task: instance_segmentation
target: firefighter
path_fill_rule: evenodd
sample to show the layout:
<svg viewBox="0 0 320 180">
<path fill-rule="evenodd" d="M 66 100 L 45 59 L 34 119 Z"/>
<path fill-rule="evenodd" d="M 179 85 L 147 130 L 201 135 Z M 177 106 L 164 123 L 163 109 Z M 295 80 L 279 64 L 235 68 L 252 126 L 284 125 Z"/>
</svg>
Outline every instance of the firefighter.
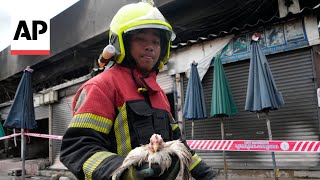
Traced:
<svg viewBox="0 0 320 180">
<path fill-rule="evenodd" d="M 123 6 L 112 19 L 110 26 L 109 43 L 115 47 L 116 51 L 114 59 L 115 65 L 94 77 L 82 85 L 77 92 L 72 105 L 73 117 L 66 132 L 63 137 L 60 156 L 61 162 L 80 180 L 109 180 L 113 171 L 119 167 L 128 153 L 137 146 L 149 143 L 150 136 L 154 133 L 160 134 L 166 142 L 181 138 L 181 134 L 177 124 L 170 113 L 170 106 L 164 92 L 156 82 L 156 76 L 158 72 L 169 59 L 171 41 L 176 37 L 171 26 L 157 8 L 149 2 L 140 2 Z M 151 169 L 144 165 L 140 167 L 130 167 L 121 174 L 121 179 L 142 179 L 146 178 L 157 179 L 175 179 L 179 170 L 176 165 L 179 163 L 174 156 L 172 165 L 164 174 L 159 177 L 159 166 L 153 164 Z M 194 151 L 190 150 L 193 156 L 189 171 L 195 179 L 207 180 L 215 179 L 215 173 Z"/>
</svg>

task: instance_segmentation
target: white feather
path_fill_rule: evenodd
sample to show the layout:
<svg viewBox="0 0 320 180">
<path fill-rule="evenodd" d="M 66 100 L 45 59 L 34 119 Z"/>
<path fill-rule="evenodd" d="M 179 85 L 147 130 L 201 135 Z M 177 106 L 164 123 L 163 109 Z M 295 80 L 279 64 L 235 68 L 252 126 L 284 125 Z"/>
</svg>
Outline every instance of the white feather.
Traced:
<svg viewBox="0 0 320 180">
<path fill-rule="evenodd" d="M 130 166 L 139 166 L 146 162 L 149 163 L 149 167 L 151 167 L 151 164 L 156 163 L 160 165 L 161 171 L 160 175 L 171 166 L 172 160 L 171 155 L 175 155 L 179 158 L 180 164 L 180 172 L 182 175 L 183 179 L 189 179 L 191 176 L 189 171 L 189 167 L 191 162 L 191 158 L 192 156 L 190 152 L 186 147 L 180 140 L 176 140 L 165 142 L 164 143 L 160 135 L 154 134 L 150 139 L 152 142 L 154 136 L 158 136 L 162 144 L 161 145 L 159 150 L 153 153 L 150 149 L 150 144 L 137 147 L 129 152 L 122 165 L 118 169 L 113 172 L 112 176 L 112 180 L 115 180 L 118 175 L 119 175 Z"/>
<path fill-rule="evenodd" d="M 129 154 L 126 157 L 123 162 L 121 166 L 115 170 L 112 174 L 112 180 L 116 180 L 117 176 L 119 175 L 125 170 L 132 165 L 135 166 L 140 166 L 142 163 L 147 162 L 148 152 L 149 154 L 148 146 L 146 145 L 142 145 L 144 146 L 136 147 L 135 149 L 131 150 Z"/>
<path fill-rule="evenodd" d="M 188 179 L 191 177 L 189 169 L 191 161 L 192 156 L 190 152 L 183 143 L 179 140 L 175 140 L 173 141 L 165 142 L 163 150 L 164 149 L 169 152 L 168 153 L 172 155 L 173 154 L 177 156 L 178 156 L 180 163 L 180 172 L 182 175 L 183 179 Z"/>
</svg>

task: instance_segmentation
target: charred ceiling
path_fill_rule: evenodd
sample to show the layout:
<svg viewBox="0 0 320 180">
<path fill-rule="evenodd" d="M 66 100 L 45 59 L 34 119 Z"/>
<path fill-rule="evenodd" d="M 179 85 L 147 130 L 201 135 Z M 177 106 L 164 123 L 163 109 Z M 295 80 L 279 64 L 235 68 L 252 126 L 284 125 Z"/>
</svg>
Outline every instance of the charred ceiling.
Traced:
<svg viewBox="0 0 320 180">
<path fill-rule="evenodd" d="M 82 55 L 75 52 L 74 54 L 66 56 L 66 57 L 58 61 L 52 62 L 44 61 L 32 67 L 34 70 L 32 74 L 32 78 L 33 92 L 38 92 L 45 89 L 61 84 L 76 78 L 81 77 L 90 73 L 93 68 L 95 60 L 91 57 L 87 57 Z M 22 72 L 0 82 L 0 103 L 6 102 L 14 99 L 15 93 L 22 75 Z"/>
<path fill-rule="evenodd" d="M 79 77 L 92 73 L 93 68 L 97 67 L 97 59 L 105 45 L 100 42 L 104 42 L 107 38 L 106 32 L 105 33 L 93 38 L 95 39 L 90 39 L 64 52 L 58 54 L 47 60 L 42 61 L 33 66 L 34 71 L 32 74 L 32 78 L 33 92 L 38 92 L 49 88 L 66 82 Z M 4 80 L 0 81 L 0 103 L 10 101 L 14 99 L 15 93 L 23 73 L 24 72 L 20 72 Z"/>
<path fill-rule="evenodd" d="M 180 1 L 178 0 L 170 7 L 161 10 L 166 16 L 169 22 L 172 24 L 177 37 L 173 44 L 176 44 L 181 42 L 185 42 L 191 39 L 196 39 L 199 37 L 205 37 L 209 34 L 221 34 L 221 32 L 230 32 L 235 27 L 239 29 L 243 27 L 246 24 L 254 24 L 260 20 L 268 20 L 278 14 L 278 9 L 277 0 L 222 0 L 211 1 L 211 0 L 194 1 L 188 0 Z"/>
</svg>

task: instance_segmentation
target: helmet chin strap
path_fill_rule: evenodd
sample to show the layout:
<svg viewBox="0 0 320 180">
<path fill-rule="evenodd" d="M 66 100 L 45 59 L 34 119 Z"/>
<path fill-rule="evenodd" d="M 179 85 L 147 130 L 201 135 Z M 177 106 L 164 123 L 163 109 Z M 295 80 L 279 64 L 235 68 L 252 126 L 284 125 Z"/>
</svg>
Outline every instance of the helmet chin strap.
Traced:
<svg viewBox="0 0 320 180">
<path fill-rule="evenodd" d="M 152 69 L 152 71 L 155 71 L 157 75 L 159 73 L 159 69 L 160 59 L 159 59 Z"/>
<path fill-rule="evenodd" d="M 143 77 L 141 80 L 142 83 L 139 83 L 135 75 L 134 74 L 134 70 L 136 65 L 132 57 L 130 55 L 126 57 L 125 56 L 126 66 L 130 69 L 131 75 L 131 76 L 137 88 L 137 91 L 145 96 L 145 95 L 148 91 L 148 85 L 143 81 Z M 149 75 L 144 76 L 146 77 Z"/>
</svg>

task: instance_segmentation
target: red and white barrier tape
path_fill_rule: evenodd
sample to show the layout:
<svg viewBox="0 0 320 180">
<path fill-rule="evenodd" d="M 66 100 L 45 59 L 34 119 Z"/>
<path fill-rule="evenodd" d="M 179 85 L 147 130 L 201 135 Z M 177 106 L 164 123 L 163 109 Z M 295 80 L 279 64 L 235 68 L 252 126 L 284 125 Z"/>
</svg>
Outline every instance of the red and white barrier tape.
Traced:
<svg viewBox="0 0 320 180">
<path fill-rule="evenodd" d="M 255 151 L 278 152 L 320 152 L 320 141 L 279 141 L 257 140 L 187 140 L 187 144 L 189 145 L 191 149 L 204 150 L 209 150 L 230 151 Z M 23 133 L 26 135 L 36 137 L 46 138 L 53 139 L 62 140 L 62 136 L 44 134 L 32 133 Z M 6 139 L 21 135 L 21 133 L 17 133 L 2 137 L 0 137 L 0 140 Z"/>
<path fill-rule="evenodd" d="M 278 152 L 320 152 L 320 141 L 279 141 L 257 140 L 187 140 L 187 144 L 189 145 L 191 149 L 206 150 L 240 151 L 257 151 Z"/>
<path fill-rule="evenodd" d="M 52 135 L 45 134 L 33 133 L 23 133 L 28 136 L 39 137 L 44 138 L 55 139 L 62 140 L 62 136 Z M 1 137 L 0 136 L 0 140 L 8 139 L 16 136 L 20 136 L 21 134 L 22 133 L 18 133 L 16 134 L 12 134 L 7 136 Z"/>
<path fill-rule="evenodd" d="M 16 133 L 18 134 L 13 134 L 6 136 L 0 137 L 0 140 L 8 139 L 16 136 L 20 136 L 22 134 L 20 133 Z"/>
<path fill-rule="evenodd" d="M 55 139 L 62 140 L 62 136 L 52 135 L 45 134 L 31 133 L 23 133 L 26 135 L 36 137 L 47 138 L 51 139 Z"/>
</svg>

